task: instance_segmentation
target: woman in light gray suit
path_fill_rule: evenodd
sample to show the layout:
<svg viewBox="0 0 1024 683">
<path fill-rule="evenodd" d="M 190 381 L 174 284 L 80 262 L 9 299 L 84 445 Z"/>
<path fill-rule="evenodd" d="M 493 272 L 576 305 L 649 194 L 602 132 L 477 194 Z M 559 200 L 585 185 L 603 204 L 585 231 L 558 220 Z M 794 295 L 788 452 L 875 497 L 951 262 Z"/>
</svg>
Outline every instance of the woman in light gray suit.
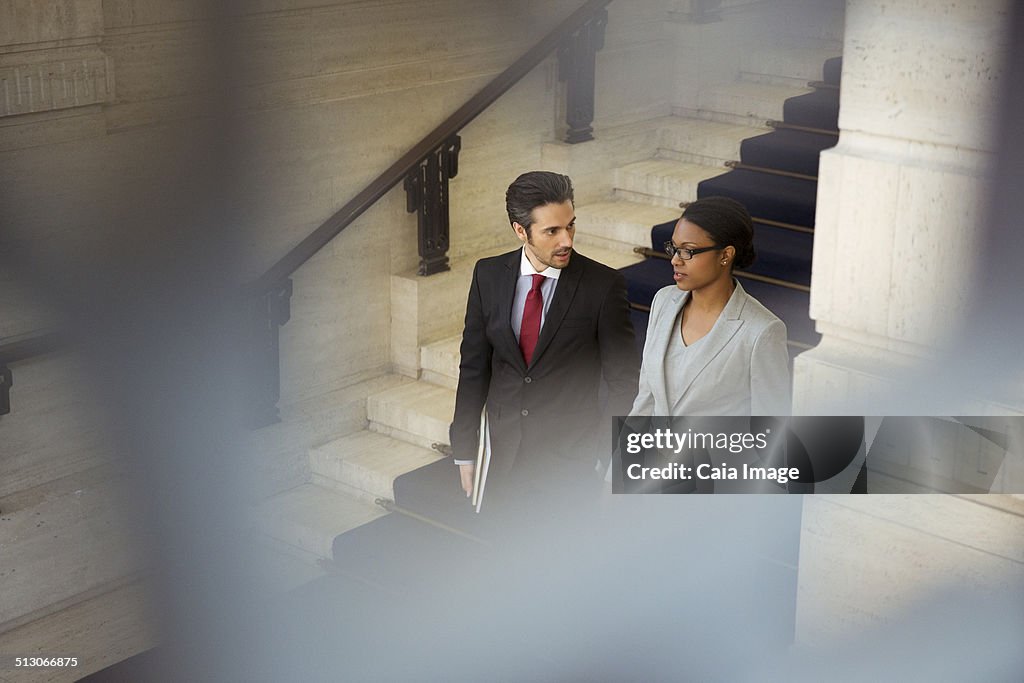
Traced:
<svg viewBox="0 0 1024 683">
<path fill-rule="evenodd" d="M 741 203 L 724 197 L 711 197 L 692 202 L 685 210 L 665 248 L 672 258 L 675 283 L 656 292 L 651 309 L 639 382 L 639 390 L 630 414 L 635 416 L 654 415 L 788 415 L 790 408 L 790 382 L 785 324 L 747 293 L 732 275 L 733 268 L 745 268 L 754 261 L 753 227 L 750 215 Z"/>
</svg>

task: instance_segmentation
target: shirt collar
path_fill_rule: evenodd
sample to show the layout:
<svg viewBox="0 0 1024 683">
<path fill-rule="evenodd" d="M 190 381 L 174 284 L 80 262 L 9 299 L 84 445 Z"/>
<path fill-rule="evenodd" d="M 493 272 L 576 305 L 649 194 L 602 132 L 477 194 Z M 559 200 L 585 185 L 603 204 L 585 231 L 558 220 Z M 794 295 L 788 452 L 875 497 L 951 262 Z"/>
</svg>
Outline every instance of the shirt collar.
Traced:
<svg viewBox="0 0 1024 683">
<path fill-rule="evenodd" d="M 529 260 L 525 252 L 525 245 L 521 250 L 521 255 L 520 276 L 531 275 L 538 274 Z M 561 270 L 550 266 L 539 273 L 547 278 L 551 278 L 556 280 L 560 277 Z"/>
</svg>

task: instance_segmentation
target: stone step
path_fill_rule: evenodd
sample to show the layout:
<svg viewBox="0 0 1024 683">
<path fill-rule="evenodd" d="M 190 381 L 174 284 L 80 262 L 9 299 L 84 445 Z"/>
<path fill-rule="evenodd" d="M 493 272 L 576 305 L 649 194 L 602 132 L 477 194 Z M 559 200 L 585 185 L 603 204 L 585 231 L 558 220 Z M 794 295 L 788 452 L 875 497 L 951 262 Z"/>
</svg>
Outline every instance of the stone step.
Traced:
<svg viewBox="0 0 1024 683">
<path fill-rule="evenodd" d="M 773 13 L 782 21 L 780 33 L 775 40 L 784 44 L 819 45 L 841 51 L 844 35 L 844 3 L 840 0 L 823 1 L 819 0 L 786 1 L 779 6 L 773 6 Z"/>
<path fill-rule="evenodd" d="M 36 288 L 37 283 L 18 278 L 12 270 L 4 268 L 0 273 L 0 339 L 16 337 L 48 329 L 58 328 L 61 319 L 54 307 L 40 296 Z"/>
<path fill-rule="evenodd" d="M 718 84 L 702 89 L 698 96 L 698 107 L 697 111 L 677 110 L 676 115 L 693 117 L 720 122 L 744 125 L 762 126 L 767 119 L 781 120 L 783 116 L 783 104 L 786 99 L 811 92 L 812 88 L 783 85 L 736 81 L 731 83 Z"/>
<path fill-rule="evenodd" d="M 702 181 L 725 173 L 729 169 L 656 158 L 631 164 L 615 169 L 615 178 L 616 196 L 629 199 L 638 200 L 678 210 L 680 201 L 694 201 L 697 197 L 697 186 Z M 644 245 L 648 243 L 649 239 L 639 244 Z"/>
<path fill-rule="evenodd" d="M 131 491 L 136 490 L 139 482 L 116 465 L 103 465 L 0 498 L 0 554 L 4 559 L 0 564 L 0 581 L 5 597 L 0 603 L 0 632 L 44 616 L 57 606 L 70 604 L 81 596 L 105 590 L 146 568 L 146 532 L 143 519 L 133 502 Z"/>
<path fill-rule="evenodd" d="M 601 245 L 606 249 L 617 249 L 631 254 L 635 246 L 650 246 L 650 231 L 654 225 L 678 218 L 682 209 L 630 201 L 619 200 L 592 204 L 577 209 L 577 220 L 586 227 L 586 231 L 578 241 L 582 242 L 581 249 L 585 254 L 591 242 Z M 634 262 L 642 260 L 639 256 L 634 255 Z"/>
<path fill-rule="evenodd" d="M 619 269 L 636 263 L 643 260 L 643 257 L 633 253 L 632 248 L 624 249 L 619 245 L 612 245 L 593 243 L 588 243 L 586 233 L 578 233 L 574 248 L 580 253 L 591 259 L 615 269 Z M 582 234 L 582 242 L 577 238 Z"/>
<path fill-rule="evenodd" d="M 744 139 L 766 133 L 771 131 L 766 125 L 753 125 L 725 123 L 697 118 L 668 117 L 662 129 L 661 144 L 656 156 L 694 163 L 719 167 L 726 161 L 739 159 L 740 145 Z"/>
<path fill-rule="evenodd" d="M 787 85 L 795 87 L 805 86 L 807 82 L 823 80 L 822 67 L 826 60 L 839 55 L 842 52 L 831 47 L 809 46 L 770 46 L 744 51 L 740 63 L 740 79 L 746 81 Z"/>
<path fill-rule="evenodd" d="M 308 453 L 309 449 L 351 433 L 365 429 L 368 422 L 366 396 L 386 389 L 416 381 L 410 378 L 389 374 L 368 379 L 320 396 L 280 406 L 281 422 L 244 434 L 242 446 L 252 458 L 252 469 L 246 475 L 256 496 L 263 497 L 294 487 L 308 480 L 309 468 Z"/>
<path fill-rule="evenodd" d="M 433 443 L 448 443 L 448 429 L 454 413 L 455 393 L 452 389 L 420 380 L 369 396 L 367 400 L 368 417 L 370 430 L 429 449 Z"/>
<path fill-rule="evenodd" d="M 97 400 L 93 364 L 80 349 L 29 358 L 10 365 L 13 383 L 10 393 L 11 413 L 0 418 L 3 433 L 0 460 L 0 500 L 9 495 L 39 487 L 44 487 L 61 478 L 72 477 L 98 466 L 109 463 L 115 451 L 107 404 Z"/>
<path fill-rule="evenodd" d="M 398 476 L 433 462 L 443 457 L 438 451 L 430 450 L 371 431 L 365 430 L 310 450 L 310 461 L 314 484 L 342 491 L 356 489 L 370 502 L 375 498 L 394 499 L 393 483 Z"/>
<path fill-rule="evenodd" d="M 421 348 L 421 380 L 425 381 L 455 390 L 457 386 L 460 358 L 461 335 L 457 335 Z"/>
<path fill-rule="evenodd" d="M 76 667 L 13 670 L 6 668 L 0 675 L 0 681 L 26 683 L 37 681 L 49 683 L 84 680 L 89 675 L 156 646 L 160 639 L 160 613 L 156 598 L 158 587 L 151 580 L 137 579 L 88 598 L 48 615 L 0 634 L 0 652 L 36 656 L 71 655 L 80 658 Z M 102 676 L 107 680 L 124 680 L 128 679 Z M 8 656 L 9 667 L 15 663 Z"/>
<path fill-rule="evenodd" d="M 319 558 L 331 558 L 333 540 L 337 535 L 367 523 L 387 513 L 383 508 L 337 491 L 313 484 L 304 484 L 267 499 L 256 508 L 254 517 L 258 528 L 265 536 L 290 546 L 299 552 Z"/>
<path fill-rule="evenodd" d="M 271 599 L 275 596 L 280 596 L 327 574 L 327 569 L 319 564 L 320 557 L 298 548 L 292 543 L 288 543 L 265 534 L 260 529 L 248 528 L 249 545 L 243 549 L 251 554 L 245 578 L 249 581 L 258 595 Z"/>
<path fill-rule="evenodd" d="M 418 275 L 414 270 L 391 276 L 391 343 L 392 359 L 396 373 L 412 378 L 419 377 L 419 348 L 462 331 L 466 300 L 476 262 L 481 258 L 500 254 L 514 249 L 518 243 L 507 223 L 501 230 L 507 231 L 506 246 L 496 247 L 451 261 L 451 270 L 424 277 Z"/>
<path fill-rule="evenodd" d="M 595 131 L 595 140 L 590 144 L 568 144 L 558 140 L 542 143 L 540 166 L 567 175 L 573 180 L 576 206 L 605 200 L 612 190 L 610 169 L 623 164 L 651 157 L 662 147 L 665 127 L 673 121 L 672 116 L 663 116 L 632 123 L 598 127 Z"/>
</svg>

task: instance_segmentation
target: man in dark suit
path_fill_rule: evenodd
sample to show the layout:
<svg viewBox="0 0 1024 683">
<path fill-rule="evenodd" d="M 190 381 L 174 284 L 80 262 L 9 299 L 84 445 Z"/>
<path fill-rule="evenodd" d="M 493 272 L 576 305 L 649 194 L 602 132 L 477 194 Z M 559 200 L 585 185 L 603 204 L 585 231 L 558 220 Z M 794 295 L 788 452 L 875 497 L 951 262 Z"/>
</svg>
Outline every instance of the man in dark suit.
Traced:
<svg viewBox="0 0 1024 683">
<path fill-rule="evenodd" d="M 575 217 L 571 179 L 561 174 L 537 171 L 523 174 L 509 186 L 505 199 L 509 220 L 523 247 L 507 254 L 480 260 L 476 265 L 468 299 L 454 419 L 449 431 L 452 450 L 467 496 L 472 489 L 481 410 L 486 403 L 492 451 L 485 498 L 490 506 L 501 504 L 518 508 L 521 497 L 536 494 L 539 499 L 556 500 L 599 491 L 600 478 L 594 466 L 611 451 L 611 416 L 627 414 L 637 390 L 638 364 L 624 278 L 619 272 L 573 251 Z M 599 395 L 602 377 L 607 385 L 607 402 L 602 412 Z"/>
</svg>

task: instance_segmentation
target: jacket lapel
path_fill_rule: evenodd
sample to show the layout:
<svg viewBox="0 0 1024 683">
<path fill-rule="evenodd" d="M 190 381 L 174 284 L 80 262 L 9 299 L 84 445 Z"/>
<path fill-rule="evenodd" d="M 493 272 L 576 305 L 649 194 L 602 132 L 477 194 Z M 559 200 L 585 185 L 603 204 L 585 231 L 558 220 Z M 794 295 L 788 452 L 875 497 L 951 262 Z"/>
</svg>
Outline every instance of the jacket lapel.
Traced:
<svg viewBox="0 0 1024 683">
<path fill-rule="evenodd" d="M 696 379 L 710 363 L 726 346 L 743 324 L 740 316 L 747 297 L 739 282 L 734 280 L 735 289 L 718 319 L 708 334 L 686 350 L 689 357 L 686 364 L 691 371 L 682 392 L 671 400 L 672 414 L 676 414 L 676 409 Z M 677 333 L 673 328 L 673 333 Z"/>
<path fill-rule="evenodd" d="M 672 334 L 677 333 L 676 321 L 682 308 L 689 297 L 689 292 L 677 290 L 671 293 L 662 310 L 658 312 L 659 320 L 653 338 L 648 341 L 651 345 L 650 358 L 653 367 L 666 368 L 663 363 Z M 657 378 L 649 378 L 656 401 L 656 405 L 668 405 L 666 375 L 663 370 Z"/>
<path fill-rule="evenodd" d="M 574 251 L 568 266 L 560 273 L 553 298 L 545 318 L 536 347 L 534 351 L 530 368 L 535 366 L 549 345 L 567 313 L 581 279 L 585 265 Z"/>
<path fill-rule="evenodd" d="M 525 375 L 526 365 L 515 337 L 511 322 L 511 312 L 515 295 L 516 285 L 519 275 L 519 267 L 521 256 L 521 250 L 517 250 L 508 255 L 505 261 L 505 269 L 497 288 L 497 295 L 499 307 L 498 316 L 505 323 L 500 327 L 503 331 L 500 340 L 504 348 L 506 357 L 513 358 L 517 368 Z"/>
</svg>

